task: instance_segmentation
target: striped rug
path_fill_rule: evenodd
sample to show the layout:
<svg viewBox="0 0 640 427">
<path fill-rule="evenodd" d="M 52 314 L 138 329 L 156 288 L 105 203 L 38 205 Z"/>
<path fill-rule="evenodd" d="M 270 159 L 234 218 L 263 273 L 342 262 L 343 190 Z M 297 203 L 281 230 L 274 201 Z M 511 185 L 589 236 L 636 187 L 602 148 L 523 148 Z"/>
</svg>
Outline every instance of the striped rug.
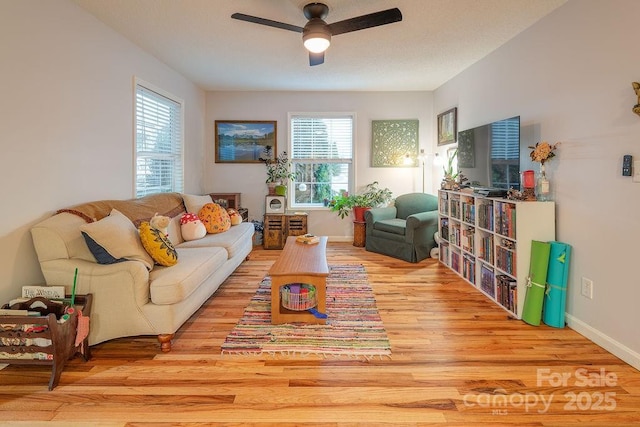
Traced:
<svg viewBox="0 0 640 427">
<path fill-rule="evenodd" d="M 330 272 L 327 278 L 327 320 L 326 325 L 293 324 L 271 325 L 270 276 L 264 277 L 256 293 L 246 308 L 243 316 L 227 337 L 221 348 L 222 354 L 267 355 L 279 356 L 284 355 L 311 355 L 372 358 L 390 356 L 391 352 L 389 341 L 377 309 L 375 299 L 364 268 L 361 264 L 330 266 Z"/>
</svg>

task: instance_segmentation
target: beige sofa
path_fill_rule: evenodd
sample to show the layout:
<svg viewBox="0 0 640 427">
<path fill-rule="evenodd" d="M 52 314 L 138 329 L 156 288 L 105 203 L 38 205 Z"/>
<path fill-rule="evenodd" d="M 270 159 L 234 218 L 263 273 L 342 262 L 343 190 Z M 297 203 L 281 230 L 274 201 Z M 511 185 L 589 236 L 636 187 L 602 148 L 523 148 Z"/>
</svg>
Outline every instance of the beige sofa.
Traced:
<svg viewBox="0 0 640 427">
<path fill-rule="evenodd" d="M 203 239 L 184 241 L 181 236 L 179 218 L 189 208 L 191 213 L 208 201 L 207 196 L 195 196 L 167 193 L 131 200 L 107 200 L 88 203 L 61 210 L 52 216 L 32 227 L 31 233 L 42 271 L 48 285 L 64 285 L 70 294 L 77 268 L 76 294 L 93 293 L 93 306 L 90 318 L 89 345 L 120 337 L 143 335 L 157 335 L 163 351 L 170 351 L 172 338 L 181 325 L 214 293 L 223 282 L 248 256 L 252 249 L 253 224 L 245 222 L 231 227 L 228 231 L 217 234 L 207 234 Z M 87 245 L 81 231 L 82 225 L 107 217 L 114 208 L 126 216 L 136 227 L 156 213 L 173 218 L 169 227 L 169 238 L 177 250 L 178 264 L 168 267 L 154 265 L 151 270 L 142 261 L 132 260 L 110 264 L 99 264 Z"/>
</svg>

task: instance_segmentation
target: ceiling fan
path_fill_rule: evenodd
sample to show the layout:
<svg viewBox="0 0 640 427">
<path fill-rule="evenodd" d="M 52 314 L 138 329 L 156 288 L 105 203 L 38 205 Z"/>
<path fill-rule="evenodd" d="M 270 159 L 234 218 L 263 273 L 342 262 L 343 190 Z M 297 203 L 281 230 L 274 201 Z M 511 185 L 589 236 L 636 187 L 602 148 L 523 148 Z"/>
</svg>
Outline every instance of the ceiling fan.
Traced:
<svg viewBox="0 0 640 427">
<path fill-rule="evenodd" d="M 402 21 L 402 15 L 399 9 L 395 8 L 360 16 L 329 24 L 324 21 L 329 11 L 328 6 L 322 3 L 309 3 L 303 7 L 304 16 L 309 20 L 303 28 L 298 26 L 240 13 L 231 14 L 232 18 L 240 20 L 287 30 L 302 33 L 304 46 L 309 50 L 309 61 L 311 66 L 322 64 L 324 60 L 324 51 L 329 47 L 332 36 L 392 23 Z"/>
</svg>

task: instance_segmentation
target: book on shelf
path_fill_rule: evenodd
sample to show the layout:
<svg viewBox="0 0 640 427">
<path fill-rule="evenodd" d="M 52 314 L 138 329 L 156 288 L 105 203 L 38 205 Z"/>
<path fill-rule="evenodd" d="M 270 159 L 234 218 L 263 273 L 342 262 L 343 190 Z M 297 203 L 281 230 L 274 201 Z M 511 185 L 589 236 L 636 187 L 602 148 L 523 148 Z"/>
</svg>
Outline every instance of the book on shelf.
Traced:
<svg viewBox="0 0 640 427">
<path fill-rule="evenodd" d="M 310 244 L 308 245 L 320 243 L 318 242 L 320 241 L 319 237 L 311 234 L 305 234 L 296 237 L 296 241 L 305 244 Z"/>
<path fill-rule="evenodd" d="M 28 286 L 22 286 L 22 298 L 28 298 L 43 297 L 49 299 L 61 299 L 65 298 L 65 286 L 43 286 L 32 285 Z"/>
<path fill-rule="evenodd" d="M 0 309 L 0 315 L 5 316 L 40 316 L 40 313 L 36 311 L 32 311 L 16 309 Z"/>
</svg>

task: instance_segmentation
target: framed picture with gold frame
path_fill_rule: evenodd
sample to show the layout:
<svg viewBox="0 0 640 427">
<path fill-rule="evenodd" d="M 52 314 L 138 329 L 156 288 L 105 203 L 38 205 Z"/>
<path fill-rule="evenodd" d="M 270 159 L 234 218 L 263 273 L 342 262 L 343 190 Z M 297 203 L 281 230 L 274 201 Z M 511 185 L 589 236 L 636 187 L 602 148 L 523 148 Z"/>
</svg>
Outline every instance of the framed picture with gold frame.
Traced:
<svg viewBox="0 0 640 427">
<path fill-rule="evenodd" d="M 437 143 L 438 146 L 450 144 L 456 142 L 457 130 L 457 108 L 455 107 L 437 115 L 437 132 L 438 136 Z"/>
<path fill-rule="evenodd" d="M 265 154 L 265 148 L 269 146 L 272 159 L 277 151 L 277 121 L 272 121 L 219 120 L 215 120 L 215 163 L 261 163 L 260 158 L 264 158 Z"/>
</svg>

